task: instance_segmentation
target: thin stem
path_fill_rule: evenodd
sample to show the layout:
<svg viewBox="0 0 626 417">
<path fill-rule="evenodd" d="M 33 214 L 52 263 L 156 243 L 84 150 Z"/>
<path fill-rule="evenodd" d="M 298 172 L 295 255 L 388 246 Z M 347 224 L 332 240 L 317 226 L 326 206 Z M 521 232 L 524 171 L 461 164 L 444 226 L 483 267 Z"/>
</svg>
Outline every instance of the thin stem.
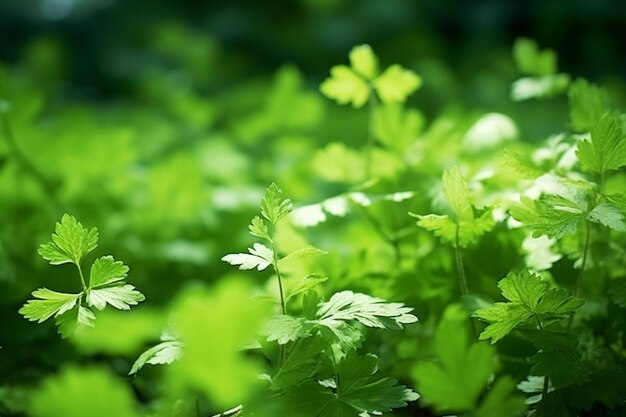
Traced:
<svg viewBox="0 0 626 417">
<path fill-rule="evenodd" d="M 82 286 L 84 291 L 88 290 L 87 289 L 86 281 L 84 277 L 80 263 L 80 262 L 76 264 L 79 274 L 81 281 Z"/>
<path fill-rule="evenodd" d="M 548 393 L 549 383 L 549 376 L 545 374 L 544 379 L 542 393 L 542 400 L 545 399 Z M 544 330 L 544 328 L 541 322 L 539 315 L 535 313 L 534 316 L 537 322 L 538 326 L 540 330 Z"/>
<path fill-rule="evenodd" d="M 368 134 L 366 146 L 365 165 L 365 180 L 371 178 L 372 174 L 372 154 L 375 143 L 374 132 L 374 123 L 375 115 L 378 105 L 378 101 L 376 96 L 372 88 L 372 92 L 369 99 L 369 103 L 368 110 L 369 108 L 368 121 Z"/>
<path fill-rule="evenodd" d="M 455 248 L 455 256 L 457 271 L 457 276 L 458 278 L 462 296 L 467 296 L 469 293 L 462 257 L 460 246 L 459 231 L 460 227 L 458 224 L 456 227 L 454 250 Z M 475 338 L 478 338 L 478 333 L 474 322 L 471 317 L 469 319 L 472 331 Z"/>
<path fill-rule="evenodd" d="M 575 286 L 575 290 L 574 292 L 577 298 L 580 294 L 581 288 L 584 277 L 587 262 L 590 243 L 591 226 L 589 221 L 585 221 L 585 239 L 584 243 L 583 252 L 582 262 L 580 270 Z M 574 313 L 575 312 L 571 312 L 569 316 L 567 327 L 567 331 L 568 333 L 571 329 L 573 323 Z"/>
<path fill-rule="evenodd" d="M 275 242 L 275 224 L 272 224 L 271 231 L 271 236 L 272 262 L 273 266 L 276 273 L 278 283 L 280 299 L 281 309 L 283 315 L 287 314 L 286 306 L 284 296 L 281 273 L 278 264 L 278 259 L 277 250 Z M 284 362 L 285 358 L 285 345 L 279 344 L 278 368 L 280 368 Z"/>
<path fill-rule="evenodd" d="M 549 383 L 549 376 L 545 375 L 544 378 L 542 393 L 542 400 L 545 399 L 548 393 Z"/>
<path fill-rule="evenodd" d="M 459 282 L 461 293 L 464 296 L 468 295 L 469 292 L 464 268 L 462 258 L 459 242 L 459 231 L 460 227 L 458 225 L 456 226 L 455 243 L 454 247 L 455 251 L 455 257 L 457 270 L 457 274 Z"/>
<path fill-rule="evenodd" d="M 581 268 L 576 282 L 575 291 L 576 296 L 579 296 L 585 272 L 588 257 L 590 238 L 590 231 L 591 227 L 589 222 L 585 220 L 585 238 Z"/>
</svg>

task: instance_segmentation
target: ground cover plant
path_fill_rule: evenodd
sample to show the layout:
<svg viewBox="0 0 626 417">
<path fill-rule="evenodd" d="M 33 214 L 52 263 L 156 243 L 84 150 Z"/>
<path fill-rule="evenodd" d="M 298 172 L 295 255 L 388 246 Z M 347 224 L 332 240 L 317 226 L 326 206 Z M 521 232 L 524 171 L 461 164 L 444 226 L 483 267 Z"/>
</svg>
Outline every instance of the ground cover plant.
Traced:
<svg viewBox="0 0 626 417">
<path fill-rule="evenodd" d="M 353 46 L 317 83 L 292 66 L 281 66 L 272 79 L 221 90 L 205 55 L 224 53 L 203 36 L 173 24 L 157 28 L 147 47 L 160 63 L 138 78 L 132 101 L 89 106 L 57 96 L 55 74 L 47 74 L 60 53 L 54 43 L 37 43 L 19 65 L 0 68 L 0 201 L 5 216 L 0 234 L 0 276 L 3 324 L 0 342 L 0 415 L 45 417 L 102 416 L 290 416 L 319 417 L 416 416 L 533 417 L 622 416 L 626 411 L 626 119 L 623 92 L 559 70 L 557 53 L 528 38 L 518 38 L 507 55 L 508 91 L 504 107 L 487 110 L 451 106 L 435 113 L 410 101 L 437 80 L 407 62 L 390 62 L 366 43 Z M 533 114 L 532 123 L 557 127 L 536 137 L 524 137 L 524 122 L 506 114 L 516 107 Z"/>
</svg>

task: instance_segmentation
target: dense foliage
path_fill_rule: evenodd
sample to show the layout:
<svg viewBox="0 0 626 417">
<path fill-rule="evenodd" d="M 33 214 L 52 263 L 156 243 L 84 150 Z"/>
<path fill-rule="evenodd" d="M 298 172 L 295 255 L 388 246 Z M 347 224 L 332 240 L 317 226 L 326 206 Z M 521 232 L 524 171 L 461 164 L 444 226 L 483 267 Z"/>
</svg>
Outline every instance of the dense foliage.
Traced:
<svg viewBox="0 0 626 417">
<path fill-rule="evenodd" d="M 620 416 L 626 412 L 626 119 L 623 93 L 559 70 L 556 52 L 523 37 L 515 42 L 500 79 L 511 81 L 509 101 L 492 111 L 468 110 L 456 104 L 433 113 L 418 109 L 410 99 L 439 81 L 406 63 L 390 63 L 366 44 L 353 47 L 316 88 L 295 66 L 282 66 L 271 81 L 252 81 L 221 91 L 212 84 L 210 59 L 222 53 L 209 40 L 176 24 L 158 28 L 148 49 L 157 63 L 138 79 L 130 100 L 86 104 L 59 91 L 61 52 L 57 44 L 44 40 L 33 44 L 20 64 L 0 68 L 0 201 L 4 217 L 0 233 L 0 297 L 2 309 L 0 415 L 41 417 L 106 416 L 246 416 L 363 417 L 381 415 L 533 416 L 537 417 Z M 505 113 L 507 109 L 533 115 L 531 129 Z M 541 132 L 542 137 L 526 137 L 527 132 Z"/>
</svg>

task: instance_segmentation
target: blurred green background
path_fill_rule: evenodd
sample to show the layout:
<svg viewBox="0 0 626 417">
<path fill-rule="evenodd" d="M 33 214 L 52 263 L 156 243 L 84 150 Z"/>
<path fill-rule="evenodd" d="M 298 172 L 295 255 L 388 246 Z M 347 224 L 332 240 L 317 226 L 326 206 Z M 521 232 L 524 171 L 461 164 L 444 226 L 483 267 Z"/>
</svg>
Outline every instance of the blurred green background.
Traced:
<svg viewBox="0 0 626 417">
<path fill-rule="evenodd" d="M 352 45 L 370 43 L 384 67 L 397 62 L 423 76 L 424 86 L 408 100 L 408 107 L 419 109 L 420 120 L 414 134 L 432 140 L 462 136 L 483 113 L 497 111 L 515 119 L 521 140 L 536 142 L 567 127 L 567 110 L 564 96 L 540 102 L 512 102 L 509 97 L 510 84 L 519 77 L 510 52 L 515 39 L 523 35 L 557 51 L 560 71 L 606 84 L 617 107 L 626 106 L 626 8 L 620 0 L 489 1 L 329 0 L 226 1 L 84 0 L 0 0 L 0 95 L 3 114 L 0 149 L 0 410 L 7 415 L 21 415 L 27 389 L 69 362 L 106 362 L 124 376 L 134 357 L 84 356 L 57 336 L 52 322 L 37 327 L 16 313 L 31 291 L 45 284 L 63 292 L 75 289 L 76 279 L 69 267 L 51 267 L 35 253 L 65 211 L 73 214 L 88 227 L 98 226 L 101 237 L 97 255 L 113 254 L 131 267 L 129 282 L 141 289 L 152 307 L 166 306 L 181 288 L 196 283 L 214 283 L 226 274 L 239 275 L 218 260 L 227 253 L 240 251 L 251 242 L 246 229 L 266 186 L 275 180 L 298 207 L 340 194 L 359 181 L 348 162 L 350 151 L 324 147 L 336 141 L 358 149 L 367 138 L 368 112 L 338 105 L 320 95 L 318 87 L 333 65 L 346 63 Z M 389 254 L 389 248 L 372 229 L 333 219 L 323 229 L 285 230 L 286 247 L 306 240 L 332 253 L 321 268 L 335 277 L 327 289 L 354 288 L 417 305 L 429 297 L 445 300 L 438 290 L 456 285 L 438 282 L 436 270 L 451 270 L 451 256 L 420 267 L 433 275 L 420 283 L 431 295 L 415 292 L 411 274 L 385 280 L 394 262 L 374 259 L 373 253 Z M 391 164 L 375 194 L 401 190 L 424 191 L 421 199 L 395 208 L 394 227 L 413 224 L 405 212 L 430 208 L 429 186 L 459 150 L 452 157 L 443 150 L 423 167 L 406 171 Z M 503 276 L 515 261 L 504 258 L 489 264 L 482 273 Z M 153 394 L 148 385 L 136 388 L 141 399 Z M 389 207 L 372 208 L 375 215 L 389 214 Z M 262 285 L 263 279 L 242 275 Z M 428 314 L 429 305 L 417 314 Z"/>
</svg>

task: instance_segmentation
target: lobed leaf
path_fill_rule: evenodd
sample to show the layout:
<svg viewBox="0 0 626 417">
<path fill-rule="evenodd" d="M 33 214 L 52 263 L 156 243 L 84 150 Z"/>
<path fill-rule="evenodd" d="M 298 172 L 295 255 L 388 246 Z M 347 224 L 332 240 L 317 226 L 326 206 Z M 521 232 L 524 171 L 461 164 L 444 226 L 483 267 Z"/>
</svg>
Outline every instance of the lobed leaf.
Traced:
<svg viewBox="0 0 626 417">
<path fill-rule="evenodd" d="M 264 197 L 261 202 L 261 213 L 273 226 L 281 219 L 292 211 L 293 207 L 292 202 L 288 199 L 283 199 L 283 191 L 273 182 L 267 189 Z"/>
<path fill-rule="evenodd" d="M 112 256 L 105 256 L 95 260 L 91 267 L 89 283 L 89 287 L 96 287 L 105 285 L 124 280 L 127 276 L 129 268 L 120 261 L 115 261 Z"/>
<path fill-rule="evenodd" d="M 55 231 L 52 235 L 52 242 L 41 245 L 38 252 L 45 259 L 49 261 L 51 265 L 56 265 L 71 262 L 78 265 L 83 257 L 97 247 L 98 237 L 98 233 L 96 227 L 89 230 L 85 228 L 72 216 L 68 214 L 64 214 L 60 222 L 56 223 Z"/>
<path fill-rule="evenodd" d="M 134 375 L 147 364 L 157 365 L 158 364 L 171 364 L 180 358 L 182 354 L 182 350 L 183 346 L 181 342 L 174 340 L 162 342 L 144 351 L 133 364 L 131 370 L 129 371 L 129 375 Z"/>
<path fill-rule="evenodd" d="M 618 169 L 626 165 L 626 141 L 623 136 L 621 119 L 617 112 L 611 112 L 603 115 L 593 127 L 591 131 L 591 140 L 583 140 L 578 142 L 577 151 L 576 153 L 582 165 L 585 169 L 603 174 L 607 171 Z"/>
<path fill-rule="evenodd" d="M 131 305 L 136 305 L 141 301 L 145 300 L 145 296 L 140 292 L 136 290 L 134 286 L 128 284 L 124 285 L 117 285 L 106 287 L 91 288 L 88 290 L 86 299 L 89 305 L 94 307 L 99 310 L 103 310 L 106 306 L 108 304 L 120 310 L 129 310 Z"/>
<path fill-rule="evenodd" d="M 373 82 L 374 88 L 383 103 L 403 103 L 407 97 L 417 90 L 422 85 L 422 78 L 412 71 L 404 69 L 401 65 L 396 64 L 389 67 L 378 77 Z"/>
<path fill-rule="evenodd" d="M 249 254 L 244 253 L 232 254 L 227 255 L 221 258 L 221 260 L 235 266 L 239 266 L 239 269 L 244 270 L 256 269 L 262 271 L 272 264 L 273 260 L 273 251 L 269 248 L 259 243 L 254 243 L 253 248 L 249 248 Z"/>
<path fill-rule="evenodd" d="M 369 99 L 371 91 L 367 82 L 356 74 L 348 67 L 344 65 L 331 67 L 331 76 L 324 81 L 320 87 L 321 92 L 329 98 L 333 99 L 339 104 L 351 104 L 356 108 L 362 107 Z"/>
<path fill-rule="evenodd" d="M 53 316 L 58 316 L 63 314 L 74 307 L 77 303 L 82 293 L 77 294 L 63 293 L 50 290 L 46 288 L 41 288 L 32 292 L 32 296 L 38 298 L 34 300 L 29 300 L 20 308 L 19 313 L 23 315 L 26 319 L 40 323 Z"/>
</svg>

